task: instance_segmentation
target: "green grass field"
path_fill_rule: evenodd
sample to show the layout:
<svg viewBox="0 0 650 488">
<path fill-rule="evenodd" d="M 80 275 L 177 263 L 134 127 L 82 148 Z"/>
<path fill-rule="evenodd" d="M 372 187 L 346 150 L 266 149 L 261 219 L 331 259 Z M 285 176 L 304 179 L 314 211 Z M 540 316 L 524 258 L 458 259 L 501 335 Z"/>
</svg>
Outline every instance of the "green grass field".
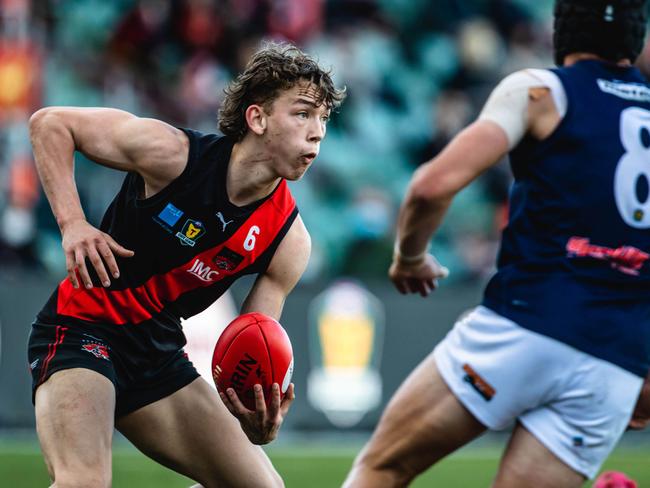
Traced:
<svg viewBox="0 0 650 488">
<path fill-rule="evenodd" d="M 287 488 L 332 488 L 340 486 L 352 462 L 354 453 L 350 450 L 343 452 L 334 449 L 322 450 L 311 447 L 301 449 L 280 447 L 268 450 L 270 457 L 285 480 Z M 448 488 L 488 487 L 496 471 L 500 448 L 474 448 L 470 447 L 450 457 L 420 477 L 412 486 L 418 488 L 437 486 Z M 133 488 L 187 487 L 192 484 L 189 480 L 158 465 L 132 448 L 119 447 L 114 450 L 113 486 L 117 488 Z M 49 480 L 38 449 L 33 444 L 0 442 L 0 488 L 23 488 L 46 487 Z M 640 488 L 650 487 L 650 451 L 646 449 L 619 448 L 609 459 L 604 469 L 613 469 L 625 472 L 638 482 Z"/>
</svg>

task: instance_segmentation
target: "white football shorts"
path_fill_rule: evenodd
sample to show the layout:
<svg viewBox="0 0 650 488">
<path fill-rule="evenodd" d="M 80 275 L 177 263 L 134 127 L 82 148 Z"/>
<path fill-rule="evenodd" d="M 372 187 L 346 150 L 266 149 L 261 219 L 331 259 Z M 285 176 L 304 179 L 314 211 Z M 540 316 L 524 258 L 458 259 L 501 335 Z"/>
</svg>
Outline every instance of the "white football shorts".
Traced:
<svg viewBox="0 0 650 488">
<path fill-rule="evenodd" d="M 442 342 L 437 345 L 433 354 L 442 377 L 461 403 L 482 423 L 492 430 L 502 430 L 517 420 L 546 447 L 570 467 L 589 478 L 593 478 L 626 429 L 643 382 L 642 378 L 606 361 L 596 358 L 558 341 L 526 329 L 480 305 L 458 321 Z"/>
</svg>

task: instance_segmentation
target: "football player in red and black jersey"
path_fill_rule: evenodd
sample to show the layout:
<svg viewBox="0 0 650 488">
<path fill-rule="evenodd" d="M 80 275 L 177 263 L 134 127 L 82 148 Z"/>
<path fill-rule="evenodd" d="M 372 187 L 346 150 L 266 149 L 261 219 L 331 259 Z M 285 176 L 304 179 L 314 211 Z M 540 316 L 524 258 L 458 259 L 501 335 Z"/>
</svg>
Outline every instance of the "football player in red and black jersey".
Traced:
<svg viewBox="0 0 650 488">
<path fill-rule="evenodd" d="M 41 181 L 61 231 L 68 272 L 34 322 L 29 343 L 38 436 L 54 486 L 109 486 L 111 482 L 111 445 L 114 426 L 150 458 L 206 486 L 282 486 L 282 480 L 258 445 L 273 441 L 294 397 L 292 384 L 281 403 L 279 385 L 273 385 L 270 407 L 251 412 L 229 391 L 223 399 L 198 374 L 184 352 L 185 339 L 180 320 L 203 311 L 243 274 L 259 275 L 242 307 L 242 313 L 258 311 L 279 319 L 285 299 L 305 269 L 310 253 L 310 239 L 285 180 L 300 180 L 318 154 L 330 113 L 344 99 L 344 92 L 335 88 L 328 72 L 294 46 L 270 44 L 254 54 L 244 71 L 229 85 L 220 113 L 219 127 L 223 136 L 175 128 L 161 121 L 139 117 L 116 109 L 51 107 L 38 110 L 30 120 L 31 140 Z M 73 157 L 76 150 L 101 165 L 126 172 L 125 181 L 97 229 L 86 221 L 73 178 Z"/>
</svg>

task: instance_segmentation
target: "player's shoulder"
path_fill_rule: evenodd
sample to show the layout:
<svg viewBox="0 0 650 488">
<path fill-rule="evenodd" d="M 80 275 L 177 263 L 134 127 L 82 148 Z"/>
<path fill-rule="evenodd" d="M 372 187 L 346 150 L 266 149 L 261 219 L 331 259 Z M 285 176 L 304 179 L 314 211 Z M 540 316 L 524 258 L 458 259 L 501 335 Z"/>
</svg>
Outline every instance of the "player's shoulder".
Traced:
<svg viewBox="0 0 650 488">
<path fill-rule="evenodd" d="M 496 100 L 510 101 L 513 93 L 518 93 L 526 96 L 526 106 L 527 106 L 530 93 L 543 93 L 537 89 L 545 89 L 550 93 L 553 104 L 562 118 L 566 112 L 568 104 L 567 94 L 562 81 L 556 72 L 551 69 L 530 68 L 517 71 L 505 77 L 497 87 L 493 90 L 493 98 Z M 543 105 L 547 103 L 545 97 L 533 96 L 533 103 L 536 100 L 542 100 Z"/>
<path fill-rule="evenodd" d="M 187 128 L 180 128 L 180 131 L 186 136 L 188 143 L 188 172 L 197 177 L 206 177 L 213 169 L 223 166 L 229 160 L 234 141 L 230 138 L 220 134 L 203 132 L 198 130 Z"/>
<path fill-rule="evenodd" d="M 311 253 L 311 237 L 298 213 L 287 233 L 282 239 L 271 260 L 265 274 L 283 284 L 284 288 L 290 291 L 303 273 L 307 266 Z"/>
<path fill-rule="evenodd" d="M 291 260 L 297 260 L 308 259 L 311 252 L 311 237 L 299 213 L 297 214 L 281 244 L 279 251 Z"/>
<path fill-rule="evenodd" d="M 560 79 L 556 73 L 551 69 L 537 68 L 529 68 L 516 71 L 504 77 L 497 86 L 497 89 L 511 89 L 539 87 L 547 87 L 551 89 L 561 88 L 562 84 Z"/>
<path fill-rule="evenodd" d="M 189 142 L 190 150 L 196 153 L 196 155 L 201 155 L 211 151 L 217 150 L 230 142 L 230 139 L 220 134 L 203 132 L 195 129 L 182 127 L 178 129 L 182 132 Z"/>
<path fill-rule="evenodd" d="M 291 225 L 287 237 L 290 236 L 290 240 L 297 246 L 301 248 L 311 249 L 311 238 L 310 234 L 303 221 L 299 213 L 297 213 L 295 219 Z"/>
</svg>

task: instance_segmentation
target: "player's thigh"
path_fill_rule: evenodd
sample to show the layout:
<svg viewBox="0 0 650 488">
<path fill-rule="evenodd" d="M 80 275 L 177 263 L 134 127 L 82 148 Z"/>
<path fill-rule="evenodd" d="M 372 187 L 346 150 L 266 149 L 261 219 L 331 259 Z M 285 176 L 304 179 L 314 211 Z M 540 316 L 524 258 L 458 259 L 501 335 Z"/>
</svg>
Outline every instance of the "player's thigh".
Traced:
<svg viewBox="0 0 650 488">
<path fill-rule="evenodd" d="M 216 391 L 199 377 L 188 385 L 171 395 L 117 419 L 117 428 L 137 447 L 148 456 L 164 465 L 201 483 L 206 487 L 219 486 L 247 487 L 276 486 L 281 485 L 281 480 L 263 450 L 249 442 L 238 422 L 226 409 Z"/>
<path fill-rule="evenodd" d="M 548 449 L 534 436 L 518 423 L 513 431 L 508 445 L 502 458 L 493 488 L 576 488 L 582 486 L 586 478 L 581 474 L 571 468 Z"/>
<path fill-rule="evenodd" d="M 51 476 L 61 483 L 68 479 L 74 480 L 82 473 L 90 486 L 106 486 L 110 485 L 111 461 L 111 447 L 114 423 L 115 392 L 113 383 L 103 375 L 88 369 L 74 368 L 59 371 L 52 374 L 49 379 L 39 386 L 35 394 L 35 411 L 37 432 L 44 456 Z"/>
<path fill-rule="evenodd" d="M 575 471 L 589 478 L 595 477 L 603 463 L 625 431 L 631 416 L 643 379 L 619 367 L 575 350 L 572 359 L 568 357 L 564 363 L 568 371 L 562 382 L 562 388 L 546 403 L 522 413 L 518 418 L 520 424 L 565 464 Z"/>
<path fill-rule="evenodd" d="M 400 387 L 390 401 L 371 439 L 359 458 L 360 462 L 370 464 L 372 469 L 394 469 L 404 471 L 413 475 L 420 473 L 432 464 L 471 440 L 485 431 L 485 427 L 459 402 L 440 375 L 432 353 L 416 368 Z"/>
</svg>

